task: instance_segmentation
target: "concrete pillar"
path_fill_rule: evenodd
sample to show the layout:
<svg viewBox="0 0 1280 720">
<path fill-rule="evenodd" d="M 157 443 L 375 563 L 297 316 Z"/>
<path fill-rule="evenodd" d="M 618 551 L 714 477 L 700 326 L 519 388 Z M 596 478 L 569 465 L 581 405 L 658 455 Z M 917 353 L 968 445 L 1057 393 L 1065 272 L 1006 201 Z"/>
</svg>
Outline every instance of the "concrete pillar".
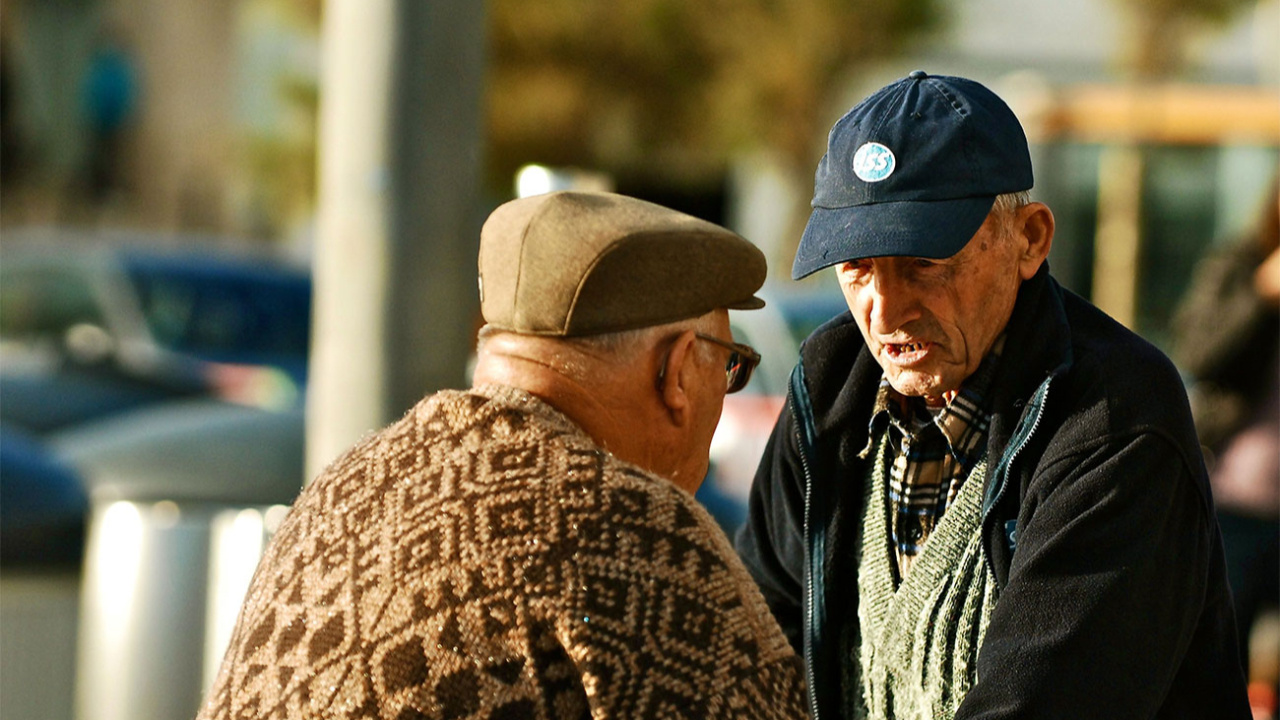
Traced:
<svg viewBox="0 0 1280 720">
<path fill-rule="evenodd" d="M 318 216 L 315 268 L 314 327 L 308 402 L 308 478 L 361 437 L 398 416 L 423 395 L 441 387 L 462 385 L 478 301 L 475 286 L 484 42 L 482 3 L 444 3 L 409 0 L 330 0 L 326 3 L 322 43 Z"/>
</svg>

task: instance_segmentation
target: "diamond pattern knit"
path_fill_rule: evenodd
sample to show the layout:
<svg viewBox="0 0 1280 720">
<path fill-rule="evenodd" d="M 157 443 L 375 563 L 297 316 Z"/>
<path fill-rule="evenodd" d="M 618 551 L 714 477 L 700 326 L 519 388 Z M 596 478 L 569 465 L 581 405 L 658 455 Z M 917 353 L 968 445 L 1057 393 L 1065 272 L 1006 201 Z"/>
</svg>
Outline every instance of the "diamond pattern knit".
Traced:
<svg viewBox="0 0 1280 720">
<path fill-rule="evenodd" d="M 303 491 L 263 557 L 201 720 L 264 718 L 512 719 L 517 718 L 791 718 L 805 715 L 801 666 L 721 531 L 687 493 L 602 451 L 572 422 L 537 398 L 512 388 L 489 386 L 470 392 L 444 391 L 422 401 L 402 419 L 350 450 Z"/>
</svg>

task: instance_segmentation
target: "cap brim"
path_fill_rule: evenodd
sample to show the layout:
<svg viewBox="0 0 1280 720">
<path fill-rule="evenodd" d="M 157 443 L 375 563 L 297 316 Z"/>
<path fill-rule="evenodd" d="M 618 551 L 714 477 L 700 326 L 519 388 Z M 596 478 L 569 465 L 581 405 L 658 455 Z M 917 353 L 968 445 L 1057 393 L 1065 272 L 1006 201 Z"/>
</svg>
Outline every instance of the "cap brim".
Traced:
<svg viewBox="0 0 1280 720">
<path fill-rule="evenodd" d="M 753 296 L 748 299 L 733 303 L 727 306 L 728 309 L 739 310 L 751 310 L 763 308 L 766 304 L 764 300 L 756 296 Z"/>
<path fill-rule="evenodd" d="M 824 268 L 851 260 L 871 257 L 902 256 L 940 259 L 950 257 L 963 248 L 978 230 L 993 207 L 995 196 L 949 200 L 888 202 L 839 208 L 815 207 L 803 233 L 792 268 L 792 278 L 797 280 Z"/>
</svg>

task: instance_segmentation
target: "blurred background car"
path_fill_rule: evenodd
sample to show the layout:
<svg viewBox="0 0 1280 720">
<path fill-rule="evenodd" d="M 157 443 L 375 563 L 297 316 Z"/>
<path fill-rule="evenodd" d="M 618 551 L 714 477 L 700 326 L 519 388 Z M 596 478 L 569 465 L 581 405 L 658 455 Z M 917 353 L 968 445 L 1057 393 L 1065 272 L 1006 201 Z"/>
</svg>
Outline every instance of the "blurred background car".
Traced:
<svg viewBox="0 0 1280 720">
<path fill-rule="evenodd" d="M 760 458 L 787 396 L 790 374 L 798 358 L 800 344 L 813 329 L 847 309 L 838 291 L 819 288 L 801 292 L 784 292 L 768 286 L 760 294 L 767 300 L 764 308 L 751 311 L 730 311 L 730 323 L 735 341 L 749 344 L 762 354 L 761 362 L 749 383 L 741 392 L 726 396 L 722 415 L 711 444 L 709 473 L 696 496 L 731 538 L 746 518 L 748 493 Z"/>
<path fill-rule="evenodd" d="M 243 404 L 281 408 L 299 404 L 305 380 L 310 327 L 311 283 L 304 269 L 254 253 L 208 250 L 209 244 L 189 241 L 168 249 L 139 237 L 93 238 L 48 230 L 7 233 L 4 263 L 0 273 L 0 422 L 39 436 L 80 423 L 175 398 L 208 395 Z"/>
<path fill-rule="evenodd" d="M 87 499 L 82 480 L 78 473 L 47 450 L 40 440 L 20 431 L 0 426 L 0 565 L 6 569 L 31 568 L 78 570 L 83 549 Z"/>
<path fill-rule="evenodd" d="M 0 481 L 7 493 L 3 526 L 4 564 L 34 563 L 40 555 L 76 558 L 75 533 L 57 529 L 69 521 L 76 493 L 87 497 L 90 481 L 68 458 L 53 456 L 60 435 L 73 432 L 105 438 L 92 447 L 103 448 L 113 442 L 125 448 L 136 442 L 125 428 L 113 428 L 115 419 L 183 400 L 207 399 L 212 403 L 187 405 L 187 425 L 195 435 L 204 415 L 210 423 L 226 424 L 221 402 L 251 408 L 242 415 L 288 411 L 300 415 L 309 341 L 311 285 L 307 270 L 263 254 L 212 248 L 210 241 L 173 243 L 139 234 L 100 236 L 49 229 L 7 232 L 0 286 L 0 426 L 4 429 Z M 211 469 L 206 470 L 211 487 L 226 481 Z M 34 541 L 48 532 L 63 542 L 48 544 Z M 299 488 L 302 474 L 300 461 L 291 471 Z M 300 421 L 294 431 L 301 446 Z"/>
</svg>

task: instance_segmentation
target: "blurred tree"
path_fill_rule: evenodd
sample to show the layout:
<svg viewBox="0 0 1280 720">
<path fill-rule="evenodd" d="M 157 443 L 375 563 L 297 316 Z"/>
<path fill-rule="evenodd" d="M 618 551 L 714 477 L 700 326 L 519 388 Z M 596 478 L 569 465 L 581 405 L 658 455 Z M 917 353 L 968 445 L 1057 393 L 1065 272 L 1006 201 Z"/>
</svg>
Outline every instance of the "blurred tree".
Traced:
<svg viewBox="0 0 1280 720">
<path fill-rule="evenodd" d="M 892 53 L 912 34 L 934 26 L 937 0 L 766 0 L 730 1 L 634 0 L 623 3 L 601 3 L 588 0 L 493 0 L 490 5 L 491 53 L 488 123 L 490 182 L 506 187 L 518 166 L 526 162 L 588 167 L 627 177 L 662 175 L 673 182 L 701 182 L 721 176 L 734 153 L 768 148 L 807 183 L 829 119 L 824 104 L 854 65 Z"/>
<path fill-rule="evenodd" d="M 237 4 L 239 147 L 238 230 L 254 238 L 293 239 L 305 232 L 315 210 L 317 179 L 317 118 L 319 106 L 318 46 L 323 0 L 243 0 Z"/>
<path fill-rule="evenodd" d="M 1119 59 L 1122 71 L 1133 79 L 1141 81 L 1170 78 L 1180 72 L 1187 62 L 1190 36 L 1203 26 L 1224 25 L 1240 10 L 1258 5 L 1258 0 L 1115 0 L 1125 14 L 1132 32 L 1127 35 L 1133 40 L 1126 45 L 1121 46 L 1122 55 Z"/>
<path fill-rule="evenodd" d="M 1112 145 L 1103 149 L 1100 161 L 1092 300 L 1127 327 L 1136 328 L 1139 312 L 1142 258 L 1144 251 L 1142 233 L 1142 206 L 1149 151 L 1135 142 Z M 1121 34 L 1130 41 L 1120 44 L 1117 60 L 1120 72 L 1132 85 L 1135 93 L 1143 86 L 1174 78 L 1186 67 L 1194 34 L 1216 25 L 1223 25 L 1239 10 L 1256 5 L 1258 0 L 1115 0 L 1128 27 L 1128 32 Z"/>
</svg>

